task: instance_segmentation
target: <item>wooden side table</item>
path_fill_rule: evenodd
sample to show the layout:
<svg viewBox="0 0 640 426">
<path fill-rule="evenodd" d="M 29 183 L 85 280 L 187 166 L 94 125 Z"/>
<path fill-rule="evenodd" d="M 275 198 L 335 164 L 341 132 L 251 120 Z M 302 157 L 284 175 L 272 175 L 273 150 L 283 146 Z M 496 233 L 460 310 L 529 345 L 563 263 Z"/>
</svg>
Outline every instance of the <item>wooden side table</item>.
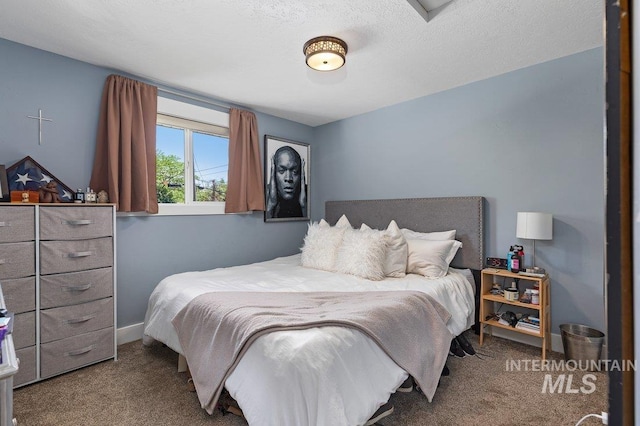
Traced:
<svg viewBox="0 0 640 426">
<path fill-rule="evenodd" d="M 497 327 L 540 338 L 542 341 L 542 360 L 546 359 L 546 354 L 547 350 L 551 350 L 550 331 L 551 320 L 550 317 L 550 280 L 548 275 L 541 277 L 535 277 L 522 275 L 501 269 L 487 268 L 481 271 L 480 330 L 480 335 L 479 342 L 482 346 L 484 339 L 485 328 L 489 327 L 489 335 L 492 327 Z M 538 283 L 539 291 L 539 304 L 523 303 L 519 301 L 509 301 L 503 295 L 499 295 L 490 294 L 495 277 L 503 278 L 512 281 L 517 280 L 529 282 L 532 284 Z M 499 303 L 511 306 L 515 306 L 529 310 L 532 310 L 534 314 L 537 313 L 540 321 L 540 327 L 539 331 L 525 329 L 521 329 L 499 323 L 499 321 L 490 316 L 495 313 L 494 307 L 495 303 Z"/>
</svg>

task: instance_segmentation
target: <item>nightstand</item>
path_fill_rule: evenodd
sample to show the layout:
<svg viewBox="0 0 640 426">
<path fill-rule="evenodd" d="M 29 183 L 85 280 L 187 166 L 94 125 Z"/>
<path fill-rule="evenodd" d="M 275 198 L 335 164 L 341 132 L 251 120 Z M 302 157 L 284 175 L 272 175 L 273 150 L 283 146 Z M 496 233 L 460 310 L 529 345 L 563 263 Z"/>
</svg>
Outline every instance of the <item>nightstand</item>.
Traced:
<svg viewBox="0 0 640 426">
<path fill-rule="evenodd" d="M 550 281 L 548 275 L 541 277 L 526 276 L 501 269 L 488 268 L 481 271 L 480 322 L 480 335 L 479 342 L 482 347 L 484 338 L 485 328 L 489 328 L 489 335 L 492 327 L 498 327 L 542 339 L 542 360 L 546 359 L 546 352 L 551 349 L 550 334 Z M 528 309 L 533 315 L 537 314 L 540 321 L 540 327 L 539 331 L 517 328 L 499 323 L 497 319 L 490 318 L 490 315 L 496 312 L 495 305 L 496 303 Z M 539 288 L 539 304 L 524 303 L 517 301 L 509 301 L 502 295 L 490 294 L 495 278 L 506 279 L 509 283 L 518 279 L 522 290 L 522 282 L 527 283 L 526 287 L 533 287 L 536 282 Z M 509 309 L 501 309 L 502 313 Z"/>
</svg>

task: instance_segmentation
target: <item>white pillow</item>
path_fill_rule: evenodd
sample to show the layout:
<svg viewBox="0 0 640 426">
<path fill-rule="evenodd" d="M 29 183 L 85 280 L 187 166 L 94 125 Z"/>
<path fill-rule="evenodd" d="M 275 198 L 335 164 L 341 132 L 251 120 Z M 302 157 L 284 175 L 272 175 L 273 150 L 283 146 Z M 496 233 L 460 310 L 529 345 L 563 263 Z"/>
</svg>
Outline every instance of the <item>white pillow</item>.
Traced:
<svg viewBox="0 0 640 426">
<path fill-rule="evenodd" d="M 445 231 L 424 233 L 415 231 L 405 228 L 404 227 L 401 231 L 407 240 L 411 239 L 430 240 L 435 240 L 439 241 L 446 240 L 454 240 L 456 235 L 456 230 Z"/>
<path fill-rule="evenodd" d="M 330 271 L 335 271 L 335 265 L 338 247 L 340 246 L 345 229 L 333 227 L 319 223 L 313 223 L 308 226 L 308 232 L 304 239 L 304 244 L 301 250 L 301 264 L 305 267 Z"/>
<path fill-rule="evenodd" d="M 343 214 L 339 219 L 336 224 L 335 227 L 339 228 L 348 229 L 352 229 L 352 226 L 349 221 L 347 217 Z"/>
<path fill-rule="evenodd" d="M 408 240 L 408 245 L 409 251 L 407 265 L 407 272 L 412 273 L 419 274 L 429 278 L 440 278 L 447 274 L 450 262 L 452 261 L 459 248 L 462 247 L 462 243 L 456 240 L 451 240 L 437 241 L 412 239 L 414 240 Z"/>
<path fill-rule="evenodd" d="M 389 277 L 400 278 L 405 276 L 406 274 L 408 251 L 408 245 L 406 240 L 394 219 L 392 220 L 384 232 L 384 234 L 386 241 L 386 253 L 383 271 L 384 270 L 385 276 Z M 363 223 L 360 229 L 372 229 Z"/>
<path fill-rule="evenodd" d="M 383 268 L 386 254 L 386 240 L 384 232 L 376 230 L 355 230 L 349 229 L 344 231 L 342 243 L 338 249 L 335 266 L 336 272 L 354 275 L 371 280 L 382 280 L 385 275 Z"/>
</svg>

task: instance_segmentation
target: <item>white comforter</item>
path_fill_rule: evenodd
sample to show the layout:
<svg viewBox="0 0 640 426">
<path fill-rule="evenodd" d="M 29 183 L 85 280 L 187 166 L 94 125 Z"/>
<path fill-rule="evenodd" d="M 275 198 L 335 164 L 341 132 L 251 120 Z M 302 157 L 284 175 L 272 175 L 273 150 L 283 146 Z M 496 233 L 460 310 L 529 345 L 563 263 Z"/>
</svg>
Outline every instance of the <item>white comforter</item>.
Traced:
<svg viewBox="0 0 640 426">
<path fill-rule="evenodd" d="M 258 338 L 248 350 L 225 384 L 232 397 L 236 399 L 250 425 L 273 425 L 290 426 L 313 425 L 360 425 L 365 423 L 407 377 L 407 373 L 399 367 L 375 344 L 365 335 L 354 329 L 338 327 L 323 327 L 304 330 L 273 332 Z M 156 339 L 164 343 L 178 353 L 182 351 L 171 320 L 187 303 L 200 294 L 215 291 L 261 291 L 278 292 L 418 290 L 431 295 L 452 314 L 447 326 L 453 335 L 458 335 L 473 324 L 474 304 L 472 277 L 469 271 L 452 270 L 444 279 L 432 280 L 414 274 L 375 282 L 348 275 L 300 267 L 300 255 L 295 255 L 249 265 L 172 275 L 161 281 L 151 295 L 145 320 L 145 345 Z"/>
</svg>

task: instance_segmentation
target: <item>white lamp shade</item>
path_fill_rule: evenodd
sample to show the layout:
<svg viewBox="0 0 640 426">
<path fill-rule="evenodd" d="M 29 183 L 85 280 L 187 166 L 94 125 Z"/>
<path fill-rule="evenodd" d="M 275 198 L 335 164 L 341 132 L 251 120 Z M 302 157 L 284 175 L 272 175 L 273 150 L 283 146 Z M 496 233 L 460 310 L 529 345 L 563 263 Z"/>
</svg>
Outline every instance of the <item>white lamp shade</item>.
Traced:
<svg viewBox="0 0 640 426">
<path fill-rule="evenodd" d="M 521 238 L 539 240 L 551 240 L 553 232 L 553 224 L 552 214 L 539 212 L 517 212 L 517 222 L 516 237 Z"/>
</svg>

